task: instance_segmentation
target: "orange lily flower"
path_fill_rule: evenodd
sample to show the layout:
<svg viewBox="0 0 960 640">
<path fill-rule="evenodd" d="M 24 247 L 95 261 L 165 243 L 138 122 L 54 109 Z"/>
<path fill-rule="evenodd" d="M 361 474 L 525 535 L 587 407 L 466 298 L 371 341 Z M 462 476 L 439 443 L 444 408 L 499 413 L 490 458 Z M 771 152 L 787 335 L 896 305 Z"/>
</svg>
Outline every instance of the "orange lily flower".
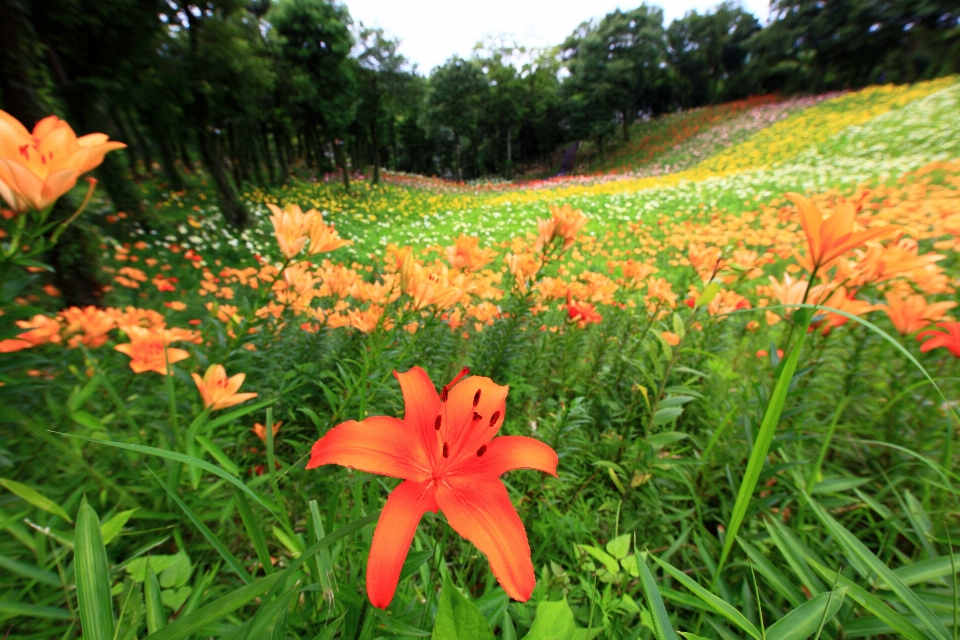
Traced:
<svg viewBox="0 0 960 640">
<path fill-rule="evenodd" d="M 891 225 L 853 232 L 856 215 L 856 208 L 852 203 L 844 202 L 838 205 L 832 214 L 825 220 L 820 209 L 810 200 L 798 193 L 787 193 L 786 196 L 798 207 L 801 224 L 805 232 L 808 244 L 808 255 L 797 258 L 802 267 L 811 272 L 830 263 L 841 255 L 870 241 L 900 231 L 899 227 Z"/>
<path fill-rule="evenodd" d="M 341 238 L 333 225 L 327 225 L 320 214 L 312 210 L 307 215 L 314 213 L 312 221 L 306 228 L 308 232 L 310 241 L 308 251 L 308 255 L 314 255 L 332 251 L 343 246 L 353 244 L 352 241 Z"/>
<path fill-rule="evenodd" d="M 267 437 L 265 425 L 256 422 L 251 429 L 261 441 L 266 442 Z M 283 423 L 283 421 L 273 422 L 272 429 L 273 435 L 276 436 L 280 429 Z"/>
<path fill-rule="evenodd" d="M 953 321 L 951 322 L 940 322 L 935 325 L 945 331 L 939 331 L 932 329 L 924 331 L 918 334 L 917 339 L 919 341 L 927 339 L 920 348 L 921 352 L 926 352 L 936 348 L 942 347 L 947 348 L 955 357 L 960 357 L 960 322 Z"/>
<path fill-rule="evenodd" d="M 49 343 L 59 343 L 61 339 L 60 333 L 62 326 L 58 320 L 38 313 L 30 321 L 22 320 L 16 321 L 16 325 L 22 329 L 28 329 L 14 338 L 0 340 L 0 353 L 8 353 Z"/>
<path fill-rule="evenodd" d="M 584 328 L 587 324 L 594 323 L 598 323 L 602 321 L 602 315 L 596 311 L 595 306 L 584 302 L 574 302 L 569 291 L 567 292 L 567 307 L 570 320 L 577 322 L 580 328 Z"/>
<path fill-rule="evenodd" d="M 122 328 L 129 338 L 131 342 L 116 345 L 115 350 L 131 357 L 130 366 L 135 373 L 151 371 L 164 375 L 168 374 L 168 365 L 188 358 L 190 353 L 184 350 L 167 346 L 175 339 L 168 331 L 160 330 L 152 330 L 138 326 L 126 326 Z"/>
<path fill-rule="evenodd" d="M 526 531 L 499 477 L 507 471 L 521 468 L 536 469 L 556 476 L 557 454 L 547 445 L 530 437 L 506 436 L 494 438 L 503 422 L 508 388 L 479 375 L 462 379 L 468 372 L 465 368 L 438 394 L 424 369 L 416 367 L 405 373 L 394 372 L 404 396 L 405 414 L 403 420 L 384 416 L 370 417 L 361 422 L 348 421 L 336 426 L 314 444 L 307 470 L 331 463 L 405 480 L 388 497 L 374 534 L 367 567 L 366 586 L 370 603 L 383 610 L 392 600 L 407 551 L 423 513 L 443 511 L 451 527 L 486 555 L 495 576 L 511 598 L 528 601 L 536 582 Z"/>
<path fill-rule="evenodd" d="M 947 310 L 957 306 L 955 302 L 947 301 L 928 304 L 925 298 L 921 295 L 911 295 L 904 298 L 890 291 L 885 296 L 888 305 L 878 307 L 886 313 L 898 331 L 903 335 L 907 335 L 925 327 L 933 321 L 941 320 Z"/>
<path fill-rule="evenodd" d="M 202 378 L 194 372 L 192 376 L 202 397 L 204 407 L 213 410 L 228 408 L 257 396 L 257 393 L 237 393 L 245 378 L 245 373 L 240 373 L 228 378 L 224 367 L 218 363 L 209 367 Z"/>
<path fill-rule="evenodd" d="M 69 124 L 55 116 L 50 116 L 38 122 L 31 133 L 13 116 L 0 109 L 0 195 L 15 212 L 22 213 L 30 209 L 41 211 L 47 209 L 62 195 L 74 187 L 79 176 L 99 166 L 108 151 L 125 148 L 125 144 L 118 142 L 108 142 L 108 135 L 100 133 L 89 134 L 78 138 Z"/>
<path fill-rule="evenodd" d="M 304 214 L 299 205 L 289 204 L 282 209 L 271 203 L 267 203 L 267 207 L 272 213 L 270 219 L 274 229 L 274 235 L 282 254 L 288 260 L 294 258 L 303 248 L 307 240 L 306 233 L 310 230 L 315 216 L 320 215 L 312 209 Z"/>
<path fill-rule="evenodd" d="M 563 240 L 563 251 L 565 251 L 576 242 L 576 237 L 579 232 L 588 222 L 588 218 L 578 209 L 573 209 L 569 204 L 562 207 L 550 207 L 551 218 L 547 220 L 538 219 L 538 237 L 535 248 L 538 253 L 551 244 L 555 239 L 559 238 Z"/>
<path fill-rule="evenodd" d="M 661 332 L 661 336 L 668 345 L 673 346 L 677 346 L 680 342 L 680 337 L 676 333 L 668 331 Z"/>
</svg>

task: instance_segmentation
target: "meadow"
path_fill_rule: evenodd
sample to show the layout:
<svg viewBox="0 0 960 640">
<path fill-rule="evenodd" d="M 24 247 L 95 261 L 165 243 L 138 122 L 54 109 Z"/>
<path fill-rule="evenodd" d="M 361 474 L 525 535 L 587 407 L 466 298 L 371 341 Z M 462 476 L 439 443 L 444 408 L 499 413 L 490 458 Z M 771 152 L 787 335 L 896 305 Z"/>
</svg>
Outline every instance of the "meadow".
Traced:
<svg viewBox="0 0 960 640">
<path fill-rule="evenodd" d="M 43 278 L 41 212 L 7 212 L 2 223 L 0 386 L 0 630 L 11 638 L 297 638 L 709 639 L 864 638 L 955 639 L 959 633 L 956 435 L 960 324 L 954 319 L 960 263 L 960 83 L 954 78 L 789 100 L 766 99 L 700 109 L 636 125 L 632 143 L 588 159 L 582 175 L 515 182 L 456 183 L 386 171 L 381 185 L 358 175 L 349 193 L 336 178 L 302 170 L 281 187 L 244 192 L 254 220 L 243 232 L 226 226 L 203 173 L 190 173 L 190 188 L 177 193 L 158 181 L 142 185 L 159 222 L 139 229 L 112 214 L 96 191 L 81 218 L 102 228 L 108 307 L 56 309 L 60 292 Z"/>
</svg>

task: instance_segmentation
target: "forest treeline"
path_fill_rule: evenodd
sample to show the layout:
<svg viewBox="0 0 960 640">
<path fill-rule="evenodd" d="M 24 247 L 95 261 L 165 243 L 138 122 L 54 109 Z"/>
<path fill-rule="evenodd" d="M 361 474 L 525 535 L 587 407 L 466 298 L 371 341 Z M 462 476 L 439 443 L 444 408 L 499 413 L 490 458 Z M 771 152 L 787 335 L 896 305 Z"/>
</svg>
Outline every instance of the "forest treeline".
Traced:
<svg viewBox="0 0 960 640">
<path fill-rule="evenodd" d="M 245 184 L 268 185 L 285 181 L 294 166 L 339 173 L 349 189 L 351 170 L 363 170 L 375 182 L 383 168 L 464 179 L 487 175 L 512 176 L 516 167 L 543 161 L 569 141 L 590 140 L 600 149 L 615 136 L 629 137 L 631 122 L 658 114 L 774 92 L 817 92 L 883 82 L 908 82 L 960 71 L 960 6 L 947 0 L 775 0 L 767 26 L 735 3 L 723 3 L 705 14 L 693 12 L 666 25 L 660 8 L 646 5 L 583 23 L 556 47 L 532 50 L 493 40 L 478 44 L 470 58 L 453 57 L 424 76 L 398 53 L 398 43 L 379 30 L 354 24 L 345 5 L 327 0 L 0 0 L 0 106 L 29 125 L 51 111 L 67 118 L 80 132 L 102 131 L 129 144 L 127 151 L 109 155 L 97 175 L 116 208 L 135 220 L 148 221 L 149 212 L 128 176 L 141 177 L 161 166 L 163 179 L 176 191 L 184 187 L 183 169 L 201 164 L 215 185 L 227 223 L 242 227 L 249 216 L 238 194 Z"/>
</svg>

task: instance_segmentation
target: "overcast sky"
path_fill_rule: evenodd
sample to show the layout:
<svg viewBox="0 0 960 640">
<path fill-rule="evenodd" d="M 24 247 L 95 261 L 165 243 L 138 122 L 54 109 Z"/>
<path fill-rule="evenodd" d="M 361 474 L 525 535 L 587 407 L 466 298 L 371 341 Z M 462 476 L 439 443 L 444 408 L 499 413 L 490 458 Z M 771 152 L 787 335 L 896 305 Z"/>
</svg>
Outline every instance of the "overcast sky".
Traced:
<svg viewBox="0 0 960 640">
<path fill-rule="evenodd" d="M 559 44 L 583 21 L 601 17 L 617 8 L 628 9 L 639 6 L 640 2 L 618 2 L 614 0 L 468 0 L 344 0 L 355 23 L 363 22 L 367 27 L 382 27 L 388 35 L 401 40 L 400 53 L 417 65 L 421 74 L 429 74 L 430 70 L 455 54 L 468 57 L 475 43 L 487 36 L 509 35 L 518 44 L 535 47 Z M 664 8 L 665 24 L 693 9 L 701 13 L 719 3 L 715 0 L 653 0 L 649 3 L 659 5 Z M 768 11 L 768 0 L 742 0 L 742 5 L 765 24 Z"/>
</svg>

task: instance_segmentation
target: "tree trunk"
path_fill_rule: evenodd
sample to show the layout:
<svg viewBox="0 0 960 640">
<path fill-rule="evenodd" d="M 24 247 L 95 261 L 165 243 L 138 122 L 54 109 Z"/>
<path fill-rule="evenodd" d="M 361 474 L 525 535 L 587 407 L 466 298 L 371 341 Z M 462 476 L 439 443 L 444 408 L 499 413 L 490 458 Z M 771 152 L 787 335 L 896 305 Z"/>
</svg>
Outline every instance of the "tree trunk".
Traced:
<svg viewBox="0 0 960 640">
<path fill-rule="evenodd" d="M 372 180 L 373 184 L 379 184 L 380 180 L 380 149 L 377 137 L 377 132 L 375 118 L 371 125 L 371 137 L 372 151 L 373 171 Z"/>
<path fill-rule="evenodd" d="M 172 148 L 169 139 L 163 135 L 157 135 L 156 138 L 158 142 L 162 167 L 170 187 L 174 191 L 183 191 L 186 187 L 183 179 L 176 167 Z"/>
<path fill-rule="evenodd" d="M 141 150 L 145 173 L 148 175 L 153 175 L 153 150 L 151 147 L 150 142 L 144 134 L 136 113 L 129 112 L 125 112 L 127 121 L 135 137 L 138 141 Z"/>
<path fill-rule="evenodd" d="M 508 126 L 506 140 L 507 145 L 506 154 L 506 176 L 508 180 L 512 178 L 513 165 L 512 158 L 512 126 Z"/>
<path fill-rule="evenodd" d="M 338 166 L 341 168 L 345 189 L 349 192 L 350 188 L 350 183 L 349 172 L 346 161 L 344 159 L 341 147 L 342 141 L 335 140 L 332 142 L 335 160 Z"/>
<path fill-rule="evenodd" d="M 221 154 L 209 132 L 201 131 L 198 134 L 200 151 L 205 166 L 214 180 L 220 199 L 221 210 L 227 223 L 236 228 L 241 229 L 245 227 L 248 221 L 248 213 L 239 198 L 236 191 L 231 183 Z"/>
</svg>

